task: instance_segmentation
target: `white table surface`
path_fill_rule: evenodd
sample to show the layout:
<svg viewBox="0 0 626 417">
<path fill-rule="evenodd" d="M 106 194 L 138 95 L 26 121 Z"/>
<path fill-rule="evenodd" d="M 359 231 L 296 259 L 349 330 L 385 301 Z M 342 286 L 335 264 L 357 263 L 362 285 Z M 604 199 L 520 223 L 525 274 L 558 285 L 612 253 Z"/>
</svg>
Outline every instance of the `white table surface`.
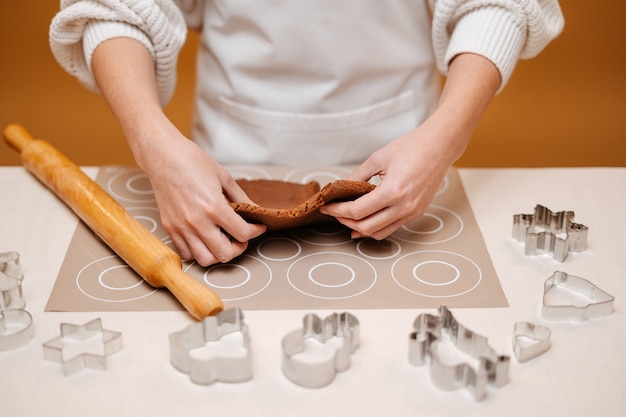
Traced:
<svg viewBox="0 0 626 417">
<path fill-rule="evenodd" d="M 251 381 L 237 384 L 217 383 L 207 386 L 196 385 L 170 365 L 168 335 L 193 322 L 185 312 L 149 312 L 83 313 L 43 312 L 78 219 L 66 206 L 21 167 L 1 167 L 0 172 L 0 252 L 19 251 L 25 278 L 22 286 L 27 309 L 34 317 L 35 334 L 33 340 L 19 349 L 0 353 L 0 411 L 5 416 L 169 416 L 173 415 L 270 416 L 306 416 L 341 415 L 370 416 L 626 416 L 626 241 L 624 232 L 626 209 L 626 168 L 482 169 L 460 169 L 461 177 L 496 270 L 511 307 L 495 309 L 454 309 L 453 314 L 464 326 L 486 337 L 497 352 L 511 355 L 510 382 L 500 389 L 489 386 L 486 399 L 476 403 L 466 390 L 442 391 L 432 385 L 427 367 L 413 367 L 407 362 L 408 339 L 416 315 L 435 310 L 352 310 L 360 322 L 361 346 L 352 357 L 351 369 L 338 375 L 332 385 L 319 389 L 302 388 L 287 380 L 281 372 L 281 337 L 301 326 L 302 316 L 309 311 L 245 311 L 252 342 L 254 376 Z M 512 215 L 519 213 L 532 213 L 537 203 L 556 211 L 575 210 L 575 221 L 589 226 L 588 251 L 570 254 L 563 264 L 546 255 L 531 257 L 523 255 L 523 245 L 511 239 Z M 100 316 L 104 328 L 122 332 L 123 350 L 109 357 L 107 371 L 87 369 L 66 378 L 60 364 L 44 360 L 42 344 L 59 335 L 60 322 L 83 324 Z M 544 281 L 557 269 L 587 279 L 615 297 L 615 311 L 609 316 L 581 322 L 547 322 L 540 317 Z M 510 345 L 516 321 L 528 321 L 549 326 L 552 332 L 552 347 L 545 355 L 521 364 L 516 361 Z M 98 168 L 88 166 L 84 171 L 94 178 Z M 329 311 L 315 311 L 324 317 Z"/>
</svg>

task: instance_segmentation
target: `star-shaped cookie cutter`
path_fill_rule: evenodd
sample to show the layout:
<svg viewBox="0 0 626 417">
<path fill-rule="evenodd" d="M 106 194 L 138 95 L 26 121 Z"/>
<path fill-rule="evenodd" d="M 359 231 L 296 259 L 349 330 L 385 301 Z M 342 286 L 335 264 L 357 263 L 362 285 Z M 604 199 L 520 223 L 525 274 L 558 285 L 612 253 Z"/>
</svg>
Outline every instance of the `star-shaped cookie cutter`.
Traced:
<svg viewBox="0 0 626 417">
<path fill-rule="evenodd" d="M 571 275 L 561 271 L 556 271 L 544 282 L 544 291 L 542 311 L 542 318 L 549 320 L 561 320 L 584 321 L 588 319 L 609 315 L 612 313 L 615 299 L 614 297 L 601 289 L 591 282 L 583 278 Z M 556 305 L 550 304 L 547 300 L 549 292 L 554 288 L 563 288 L 578 294 L 590 300 L 583 305 Z"/>
<path fill-rule="evenodd" d="M 428 314 L 420 314 L 413 323 L 414 331 L 409 335 L 409 363 L 415 366 L 423 366 L 426 362 L 426 357 L 430 357 L 430 373 L 433 384 L 443 390 L 453 390 L 465 388 L 471 393 L 476 401 L 482 400 L 486 395 L 486 388 L 487 382 L 498 388 L 508 383 L 508 376 L 510 360 L 509 355 L 498 355 L 488 344 L 487 338 L 471 331 L 460 324 L 454 317 L 447 307 L 442 305 L 439 309 L 439 316 Z M 451 365 L 444 363 L 440 358 L 438 352 L 438 344 L 444 331 L 458 350 L 479 361 L 476 369 L 467 363 L 463 363 Z"/>
<path fill-rule="evenodd" d="M 191 382 L 202 385 L 208 385 L 217 381 L 228 382 L 243 382 L 252 379 L 252 361 L 248 328 L 243 319 L 243 312 L 238 308 L 232 308 L 223 311 L 215 316 L 206 317 L 200 322 L 192 323 L 181 331 L 170 334 L 169 338 L 170 344 L 170 363 L 179 371 L 189 375 Z M 207 359 L 192 356 L 191 350 L 205 346 L 207 342 L 217 341 L 225 335 L 239 331 L 243 337 L 243 344 L 246 354 L 241 356 L 213 356 Z"/>
<path fill-rule="evenodd" d="M 513 216 L 513 227 L 512 234 L 514 239 L 525 244 L 525 255 L 536 255 L 542 251 L 552 255 L 555 260 L 562 262 L 567 258 L 569 252 L 581 252 L 587 250 L 587 243 L 588 227 L 573 222 L 574 212 L 570 211 L 553 212 L 541 205 L 536 205 L 534 214 L 517 214 Z"/>
<path fill-rule="evenodd" d="M 60 323 L 60 336 L 43 343 L 44 359 L 59 363 L 63 365 L 65 377 L 87 368 L 98 370 L 106 370 L 107 357 L 121 350 L 122 346 L 121 332 L 103 329 L 101 319 L 97 318 L 82 325 L 78 325 L 67 323 Z M 83 353 L 67 359 L 64 356 L 64 342 L 69 342 L 69 340 L 82 341 L 86 341 L 91 338 L 100 336 L 102 339 L 102 354 L 87 353 Z"/>
<path fill-rule="evenodd" d="M 349 369 L 351 362 L 351 356 L 358 348 L 360 344 L 359 335 L 359 322 L 357 318 L 348 312 L 334 313 L 323 319 L 312 313 L 305 315 L 303 319 L 303 327 L 287 334 L 282 341 L 283 364 L 282 369 L 285 376 L 291 381 L 301 386 L 309 388 L 319 388 L 330 384 L 338 372 L 343 372 Z M 316 338 L 319 342 L 325 343 L 335 337 L 342 338 L 341 344 L 336 350 L 334 355 L 326 360 L 316 361 L 303 361 L 298 358 L 297 354 L 305 352 L 305 338 Z"/>
</svg>

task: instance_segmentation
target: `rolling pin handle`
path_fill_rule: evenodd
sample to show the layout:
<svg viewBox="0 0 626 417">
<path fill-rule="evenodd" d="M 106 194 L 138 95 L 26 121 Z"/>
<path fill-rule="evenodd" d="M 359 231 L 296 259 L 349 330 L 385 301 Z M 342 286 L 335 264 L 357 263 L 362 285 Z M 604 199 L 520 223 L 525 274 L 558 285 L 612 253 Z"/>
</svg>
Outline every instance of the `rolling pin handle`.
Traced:
<svg viewBox="0 0 626 417">
<path fill-rule="evenodd" d="M 18 124 L 10 124 L 5 128 L 4 132 L 4 136 L 6 141 L 9 145 L 20 153 L 34 140 L 28 131 L 22 126 Z"/>
</svg>

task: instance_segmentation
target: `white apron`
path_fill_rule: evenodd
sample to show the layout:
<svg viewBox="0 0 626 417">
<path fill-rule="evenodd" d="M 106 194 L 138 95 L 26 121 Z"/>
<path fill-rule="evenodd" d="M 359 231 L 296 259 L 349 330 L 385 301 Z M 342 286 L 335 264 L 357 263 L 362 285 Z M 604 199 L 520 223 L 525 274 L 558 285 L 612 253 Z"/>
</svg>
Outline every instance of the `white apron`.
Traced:
<svg viewBox="0 0 626 417">
<path fill-rule="evenodd" d="M 197 89 L 193 131 L 193 139 L 222 164 L 339 164 L 360 163 L 378 148 L 416 128 L 434 109 L 440 89 L 430 37 L 431 21 L 426 1 L 392 0 L 207 0 L 197 68 Z"/>
</svg>

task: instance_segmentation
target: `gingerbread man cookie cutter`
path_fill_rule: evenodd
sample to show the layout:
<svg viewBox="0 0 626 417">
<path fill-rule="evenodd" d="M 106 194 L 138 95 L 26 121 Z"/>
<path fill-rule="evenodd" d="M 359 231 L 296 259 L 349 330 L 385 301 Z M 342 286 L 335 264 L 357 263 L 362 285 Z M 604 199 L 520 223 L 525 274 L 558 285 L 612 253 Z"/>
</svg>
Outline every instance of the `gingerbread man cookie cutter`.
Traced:
<svg viewBox="0 0 626 417">
<path fill-rule="evenodd" d="M 170 334 L 169 338 L 170 344 L 170 363 L 179 371 L 189 375 L 191 382 L 202 385 L 209 385 L 217 381 L 234 383 L 247 381 L 252 378 L 252 360 L 248 328 L 243 319 L 243 312 L 238 308 L 232 308 L 223 311 L 215 316 L 206 317 L 200 322 L 190 324 L 181 331 Z M 243 337 L 243 346 L 246 355 L 228 356 L 214 355 L 208 358 L 200 358 L 191 354 L 191 350 L 203 347 L 209 342 L 217 341 L 225 335 L 239 331 Z"/>
<path fill-rule="evenodd" d="M 542 251 L 551 255 L 556 260 L 563 263 L 569 252 L 581 252 L 587 250 L 587 243 L 588 227 L 573 222 L 574 212 L 570 211 L 553 212 L 541 205 L 536 205 L 534 214 L 517 214 L 513 216 L 513 229 L 512 234 L 514 239 L 525 244 L 525 255 L 536 255 Z"/>
<path fill-rule="evenodd" d="M 337 373 L 347 371 L 351 364 L 351 356 L 358 348 L 360 344 L 359 335 L 359 322 L 357 318 L 348 312 L 334 313 L 323 319 L 314 314 L 306 314 L 303 319 L 303 327 L 288 334 L 282 340 L 283 363 L 282 368 L 284 375 L 291 381 L 301 386 L 309 388 L 319 388 L 330 384 L 334 379 Z M 324 360 L 307 362 L 299 359 L 297 355 L 306 351 L 305 338 L 315 338 L 321 343 L 326 343 L 334 337 L 338 337 L 342 339 L 341 343 L 332 356 Z"/>
<path fill-rule="evenodd" d="M 97 318 L 82 325 L 77 325 L 69 323 L 60 323 L 60 336 L 54 338 L 43 344 L 44 358 L 47 360 L 56 362 L 62 364 L 65 376 L 68 376 L 87 368 L 98 370 L 106 370 L 108 357 L 122 349 L 122 341 L 120 332 L 103 329 L 101 319 Z M 83 342 L 95 337 L 100 338 L 101 342 L 102 353 L 81 353 L 69 358 L 65 358 L 64 350 L 66 344 L 72 341 Z"/>
<path fill-rule="evenodd" d="M 608 315 L 612 314 L 615 297 L 604 291 L 588 280 L 560 271 L 556 271 L 544 282 L 544 291 L 542 311 L 542 318 L 549 320 L 560 320 L 583 321 L 589 319 Z M 575 295 L 581 296 L 586 300 L 578 305 L 573 303 L 556 305 L 549 302 L 549 294 L 553 289 L 561 288 L 571 292 Z"/>
<path fill-rule="evenodd" d="M 465 388 L 471 393 L 476 401 L 484 399 L 486 395 L 486 388 L 487 382 L 498 388 L 508 383 L 508 376 L 510 360 L 509 355 L 499 355 L 488 344 L 487 338 L 469 330 L 459 323 L 448 309 L 442 305 L 439 309 L 439 316 L 432 315 L 427 313 L 419 315 L 414 322 L 414 330 L 409 337 L 409 363 L 415 366 L 423 366 L 426 362 L 426 358 L 430 357 L 430 374 L 434 385 L 443 390 L 453 390 Z M 453 364 L 445 364 L 438 354 L 438 344 L 442 336 L 442 332 L 446 332 L 457 349 L 473 358 L 478 360 L 478 365 L 476 369 L 467 363 Z"/>
</svg>

